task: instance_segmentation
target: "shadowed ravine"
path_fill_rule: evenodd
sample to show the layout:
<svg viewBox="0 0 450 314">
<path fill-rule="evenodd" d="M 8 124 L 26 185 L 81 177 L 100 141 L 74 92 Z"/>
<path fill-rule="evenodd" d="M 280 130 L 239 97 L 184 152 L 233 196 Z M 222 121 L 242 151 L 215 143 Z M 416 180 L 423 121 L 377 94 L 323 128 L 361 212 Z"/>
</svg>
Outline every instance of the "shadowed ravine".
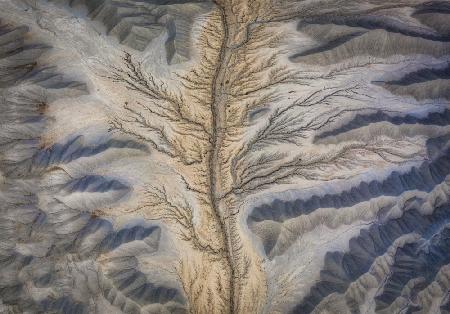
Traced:
<svg viewBox="0 0 450 314">
<path fill-rule="evenodd" d="M 417 0 L 343 0 L 216 0 L 212 1 L 100 0 L 4 0 L 0 2 L 0 313 L 271 313 L 330 314 L 450 313 L 450 14 L 450 2 Z"/>
</svg>

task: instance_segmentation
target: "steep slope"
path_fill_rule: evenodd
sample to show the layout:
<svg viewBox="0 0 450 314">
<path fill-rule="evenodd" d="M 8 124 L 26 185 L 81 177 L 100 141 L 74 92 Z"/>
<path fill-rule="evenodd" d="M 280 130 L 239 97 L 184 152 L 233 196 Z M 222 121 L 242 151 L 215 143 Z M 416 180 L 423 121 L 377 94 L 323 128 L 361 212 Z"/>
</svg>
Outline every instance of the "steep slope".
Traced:
<svg viewBox="0 0 450 314">
<path fill-rule="evenodd" d="M 449 310 L 450 150 L 449 62 L 450 50 L 449 5 L 448 1 L 318 0 L 305 1 L 275 0 L 160 1 L 145 0 L 21 1 L 6 0 L 0 3 L 0 80 L 2 113 L 0 133 L 1 223 L 0 311 L 15 313 L 445 313 Z"/>
<path fill-rule="evenodd" d="M 144 51 L 151 41 L 160 36 L 165 35 L 167 39 L 165 43 L 167 62 L 170 64 L 182 62 L 186 61 L 190 59 L 191 32 L 195 17 L 205 13 L 212 9 L 212 3 L 208 0 L 195 0 L 191 1 L 183 0 L 161 1 L 139 1 L 133 0 L 123 1 L 103 0 L 99 1 L 95 0 L 52 0 L 53 2 L 68 5 L 73 9 L 84 11 L 83 9 L 87 10 L 87 16 L 93 20 L 99 22 L 105 26 L 106 34 L 117 37 L 120 43 L 140 51 Z"/>
</svg>

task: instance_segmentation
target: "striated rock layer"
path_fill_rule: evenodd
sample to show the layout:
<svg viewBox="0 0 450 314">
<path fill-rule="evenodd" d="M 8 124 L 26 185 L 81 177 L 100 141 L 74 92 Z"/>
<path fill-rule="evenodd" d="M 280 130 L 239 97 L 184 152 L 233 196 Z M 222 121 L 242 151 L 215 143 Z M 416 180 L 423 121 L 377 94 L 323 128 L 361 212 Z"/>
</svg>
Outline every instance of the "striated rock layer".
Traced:
<svg viewBox="0 0 450 314">
<path fill-rule="evenodd" d="M 417 0 L 308 0 L 217 0 L 213 1 L 111 0 L 4 0 L 0 2 L 0 313 L 381 313 L 450 313 L 450 2 Z"/>
</svg>

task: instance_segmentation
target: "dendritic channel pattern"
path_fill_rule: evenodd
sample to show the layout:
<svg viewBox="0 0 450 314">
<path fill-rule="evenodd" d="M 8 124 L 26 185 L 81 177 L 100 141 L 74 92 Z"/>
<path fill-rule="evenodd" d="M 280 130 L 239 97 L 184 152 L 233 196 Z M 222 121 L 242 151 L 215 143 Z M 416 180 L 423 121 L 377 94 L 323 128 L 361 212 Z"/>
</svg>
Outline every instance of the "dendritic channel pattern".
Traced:
<svg viewBox="0 0 450 314">
<path fill-rule="evenodd" d="M 450 313 L 450 287 L 450 1 L 400 0 L 396 1 L 372 0 L 210 0 L 5 0 L 0 3 L 0 313 Z"/>
</svg>

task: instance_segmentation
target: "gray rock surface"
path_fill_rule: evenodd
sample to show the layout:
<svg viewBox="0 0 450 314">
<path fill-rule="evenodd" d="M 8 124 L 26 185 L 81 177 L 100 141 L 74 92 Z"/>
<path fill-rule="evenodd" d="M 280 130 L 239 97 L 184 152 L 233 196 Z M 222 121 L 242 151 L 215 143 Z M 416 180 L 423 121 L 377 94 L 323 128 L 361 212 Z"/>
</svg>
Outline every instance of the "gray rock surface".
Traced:
<svg viewBox="0 0 450 314">
<path fill-rule="evenodd" d="M 151 41 L 157 37 L 164 35 L 166 36 L 166 48 L 167 60 L 168 64 L 183 62 L 190 59 L 191 31 L 195 17 L 206 13 L 212 9 L 212 3 L 208 0 L 175 0 L 163 1 L 157 0 L 153 1 L 131 0 L 122 1 L 112 0 L 50 0 L 56 3 L 67 5 L 72 9 L 84 9 L 88 17 L 95 21 L 102 23 L 105 28 L 106 34 L 116 37 L 120 43 L 139 51 L 144 51 Z"/>
<path fill-rule="evenodd" d="M 450 313 L 450 1 L 384 0 L 237 1 L 138 0 L 5 0 L 0 2 L 0 313 L 340 313 Z"/>
</svg>

